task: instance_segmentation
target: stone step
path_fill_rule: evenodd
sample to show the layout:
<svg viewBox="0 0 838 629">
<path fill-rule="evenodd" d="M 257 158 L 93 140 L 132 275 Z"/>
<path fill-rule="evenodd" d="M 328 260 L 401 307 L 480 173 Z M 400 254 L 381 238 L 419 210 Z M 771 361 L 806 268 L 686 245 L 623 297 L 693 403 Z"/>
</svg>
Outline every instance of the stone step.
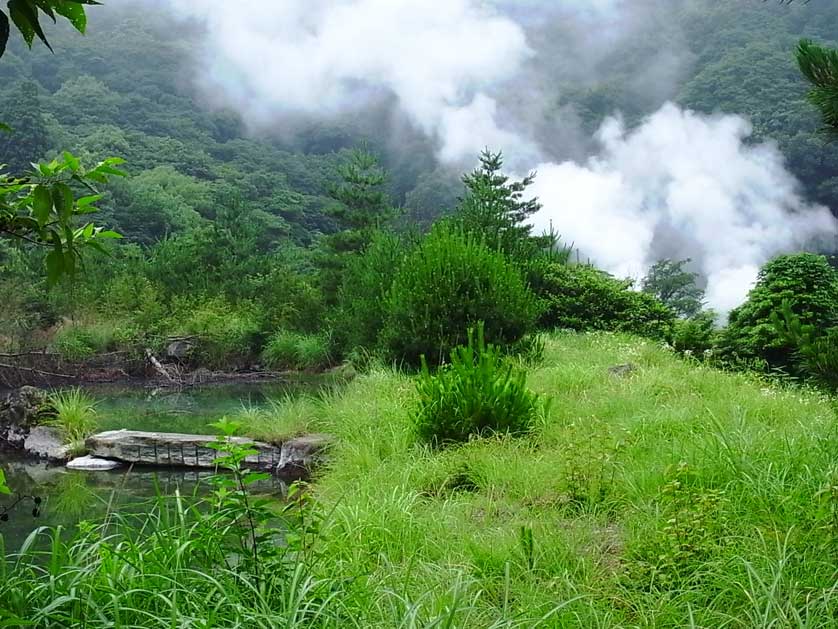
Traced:
<svg viewBox="0 0 838 629">
<path fill-rule="evenodd" d="M 214 468 L 216 459 L 224 456 L 224 453 L 210 448 L 209 444 L 217 440 L 215 436 L 123 430 L 115 430 L 96 434 L 86 439 L 86 446 L 90 455 L 100 458 L 111 459 L 131 464 L 204 468 Z M 281 458 L 281 448 L 268 444 L 234 436 L 231 441 L 238 444 L 251 444 L 258 453 L 248 457 L 245 462 L 247 466 L 273 472 Z"/>
<path fill-rule="evenodd" d="M 217 438 L 213 436 L 124 430 L 116 430 L 96 434 L 86 439 L 86 446 L 91 456 L 131 464 L 202 468 L 216 468 L 216 459 L 225 454 L 209 447 Z M 230 438 L 233 443 L 251 446 L 258 452 L 245 460 L 246 466 L 270 472 L 289 479 L 307 478 L 317 466 L 323 462 L 325 454 L 333 439 L 327 434 L 308 434 L 287 440 L 278 446 L 241 437 Z"/>
</svg>

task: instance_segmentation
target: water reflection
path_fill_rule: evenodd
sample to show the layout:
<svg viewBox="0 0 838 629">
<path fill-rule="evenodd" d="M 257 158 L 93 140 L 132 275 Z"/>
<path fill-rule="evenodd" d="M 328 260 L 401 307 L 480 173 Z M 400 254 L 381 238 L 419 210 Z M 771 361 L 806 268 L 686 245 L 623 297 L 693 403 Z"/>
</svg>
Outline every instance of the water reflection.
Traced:
<svg viewBox="0 0 838 629">
<path fill-rule="evenodd" d="M 206 470 L 192 470 L 140 467 L 126 468 L 105 472 L 88 472 L 69 470 L 63 467 L 25 459 L 16 453 L 0 451 L 0 463 L 6 471 L 8 483 L 18 494 L 41 497 L 39 518 L 33 518 L 31 502 L 25 501 L 9 515 L 9 520 L 0 524 L 0 531 L 7 551 L 17 549 L 34 528 L 45 525 L 72 528 L 82 520 L 98 521 L 111 511 L 142 513 L 157 495 L 172 497 L 176 494 L 198 497 L 211 490 L 206 480 L 214 472 Z M 272 477 L 253 485 L 252 490 L 264 496 L 281 499 L 288 489 L 281 480 Z M 9 504 L 15 500 L 14 496 L 0 498 L 0 505 Z"/>
<path fill-rule="evenodd" d="M 97 520 L 114 509 L 140 511 L 159 493 L 164 496 L 205 494 L 209 489 L 205 479 L 212 471 L 139 467 L 118 469 L 110 472 L 92 472 L 76 471 L 23 458 L 16 452 L 0 450 L 0 464 L 6 473 L 8 483 L 18 494 L 42 497 L 37 520 L 32 517 L 32 503 L 24 501 L 10 516 L 8 522 L 0 522 L 0 528 L 7 550 L 16 548 L 34 528 L 45 524 L 73 527 L 82 520 Z M 180 390 L 117 386 L 98 386 L 87 389 L 97 400 L 97 421 L 99 430 L 127 429 L 153 431 L 210 434 L 215 432 L 209 425 L 224 416 L 234 417 L 244 409 L 263 409 L 303 395 L 317 396 L 340 383 L 328 376 L 297 378 L 280 382 L 224 384 Z M 269 496 L 282 496 L 286 487 L 277 478 L 258 483 L 253 489 Z M 10 504 L 16 498 L 0 496 L 0 507 Z"/>
</svg>

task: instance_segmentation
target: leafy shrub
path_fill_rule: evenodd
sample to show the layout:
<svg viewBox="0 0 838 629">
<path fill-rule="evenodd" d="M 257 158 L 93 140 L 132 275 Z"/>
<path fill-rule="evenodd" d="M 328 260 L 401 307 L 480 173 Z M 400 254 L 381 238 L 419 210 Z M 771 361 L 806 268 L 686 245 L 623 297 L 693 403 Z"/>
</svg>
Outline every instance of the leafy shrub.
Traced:
<svg viewBox="0 0 838 629">
<path fill-rule="evenodd" d="M 225 366 L 250 357 L 258 343 L 261 325 L 260 312 L 251 304 L 244 302 L 233 305 L 221 298 L 199 300 L 188 298 L 174 299 L 172 332 L 185 336 L 196 336 L 199 341 L 193 356 L 199 363 L 210 367 Z"/>
<path fill-rule="evenodd" d="M 316 331 L 323 321 L 324 307 L 322 295 L 306 278 L 285 265 L 278 264 L 266 273 L 247 278 L 251 284 L 252 298 L 260 303 L 264 310 L 267 329 L 288 328 L 310 331 Z"/>
<path fill-rule="evenodd" d="M 85 439 L 96 431 L 96 401 L 81 389 L 77 387 L 55 392 L 50 396 L 50 400 L 55 410 L 55 418 L 50 421 L 50 425 L 58 427 L 61 431 L 65 443 L 73 445 L 76 450 L 83 449 Z"/>
<path fill-rule="evenodd" d="M 701 487 L 698 476 L 683 462 L 666 470 L 667 481 L 660 490 L 657 507 L 661 514 L 659 530 L 644 531 L 641 537 L 629 545 L 625 572 L 622 578 L 627 587 L 646 590 L 656 588 L 677 588 L 688 584 L 694 587 L 701 570 L 721 552 L 729 539 L 729 500 L 723 490 Z"/>
<path fill-rule="evenodd" d="M 589 265 L 579 264 L 554 264 L 545 270 L 541 279 L 541 296 L 546 302 L 541 322 L 545 327 L 565 328 L 581 331 L 616 331 L 634 333 L 657 338 L 666 336 L 675 319 L 674 313 L 653 296 L 633 290 L 631 281 L 617 279 Z"/>
<path fill-rule="evenodd" d="M 526 371 L 514 369 L 512 365 L 504 362 L 500 352 L 495 346 L 484 344 L 483 325 L 479 325 L 475 336 L 474 330 L 469 330 L 467 345 L 454 348 L 451 353 L 451 363 L 432 375 L 424 358 L 418 383 L 419 403 L 414 419 L 417 434 L 422 440 L 438 444 L 467 441 L 471 437 L 494 433 L 520 434 L 529 431 L 539 414 L 545 411 L 545 404 L 540 397 L 526 388 Z"/>
<path fill-rule="evenodd" d="M 344 352 L 357 348 L 374 348 L 383 324 L 385 313 L 385 299 L 404 256 L 406 245 L 402 237 L 388 232 L 377 232 L 366 250 L 360 255 L 352 257 L 347 263 L 344 273 L 344 278 L 339 297 L 339 305 L 335 317 L 336 343 Z"/>
<path fill-rule="evenodd" d="M 721 353 L 726 360 L 736 363 L 758 360 L 763 361 L 770 367 L 794 367 L 797 348 L 792 340 L 779 330 L 772 319 L 781 312 L 784 302 L 788 303 L 791 312 L 803 326 L 812 326 L 818 332 L 838 325 L 838 272 L 830 266 L 824 256 L 806 253 L 781 256 L 767 263 L 761 270 L 755 287 L 750 291 L 747 301 L 730 313 L 728 325 L 724 331 L 720 344 Z"/>
<path fill-rule="evenodd" d="M 782 338 L 796 348 L 792 359 L 796 372 L 820 384 L 833 389 L 838 389 L 838 326 L 819 331 L 816 326 L 803 324 L 798 316 L 793 313 L 789 302 L 784 302 L 781 309 L 781 315 L 775 314 L 772 319 L 775 326 Z"/>
<path fill-rule="evenodd" d="M 339 294 L 339 305 L 334 319 L 335 341 L 338 348 L 344 353 L 348 353 L 357 348 L 375 349 L 384 322 L 387 294 L 391 287 L 408 247 L 403 237 L 387 232 L 377 232 L 368 247 L 362 254 L 351 258 L 343 272 L 344 281 Z"/>
<path fill-rule="evenodd" d="M 670 340 L 672 347 L 679 352 L 700 357 L 714 348 L 717 334 L 715 322 L 716 314 L 712 311 L 704 311 L 685 319 L 678 319 L 673 323 Z"/>
<path fill-rule="evenodd" d="M 82 360 L 104 352 L 117 349 L 120 345 L 129 344 L 136 338 L 136 330 L 131 326 L 123 322 L 103 320 L 92 322 L 82 321 L 65 323 L 59 328 L 53 340 L 53 348 L 66 360 Z"/>
<path fill-rule="evenodd" d="M 329 362 L 329 344 L 327 339 L 319 335 L 310 335 L 282 330 L 277 332 L 270 338 L 263 351 L 262 357 L 265 362 L 273 368 L 303 370 L 313 370 L 325 367 Z"/>
<path fill-rule="evenodd" d="M 483 320 L 487 340 L 498 345 L 512 345 L 533 329 L 538 310 L 538 300 L 526 286 L 519 270 L 499 252 L 490 250 L 472 236 L 444 224 L 436 227 L 416 249 L 408 255 L 398 272 L 386 300 L 386 322 L 381 334 L 382 345 L 396 358 L 417 366 L 423 354 L 429 363 L 440 364 L 455 346 L 465 343 L 465 330 Z"/>
<path fill-rule="evenodd" d="M 105 297 L 108 307 L 113 308 L 116 312 L 128 314 L 143 329 L 149 331 L 153 330 L 165 316 L 166 309 L 161 297 L 159 287 L 143 276 L 130 273 L 116 275 L 109 283 Z"/>
</svg>

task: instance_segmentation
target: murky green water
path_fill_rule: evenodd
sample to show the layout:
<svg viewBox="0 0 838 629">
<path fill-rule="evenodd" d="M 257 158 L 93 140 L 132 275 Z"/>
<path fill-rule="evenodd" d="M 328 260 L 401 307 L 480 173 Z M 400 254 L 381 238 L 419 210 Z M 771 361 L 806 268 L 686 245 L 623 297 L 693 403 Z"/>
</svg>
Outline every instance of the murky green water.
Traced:
<svg viewBox="0 0 838 629">
<path fill-rule="evenodd" d="M 112 509 L 141 510 L 158 492 L 169 497 L 177 491 L 182 495 L 201 494 L 208 489 L 203 481 L 211 473 L 206 471 L 139 468 L 123 468 L 108 472 L 81 472 L 26 459 L 13 452 L 0 450 L 0 464 L 6 473 L 8 484 L 19 494 L 41 497 L 39 518 L 32 517 L 33 502 L 26 500 L 11 513 L 8 522 L 0 522 L 0 529 L 7 551 L 17 548 L 33 529 L 43 525 L 62 525 L 72 528 L 81 520 L 96 520 Z M 105 386 L 94 387 L 87 389 L 97 400 L 97 417 L 99 430 L 126 429 L 204 434 L 214 434 L 210 424 L 225 416 L 233 417 L 244 408 L 266 408 L 301 395 L 316 395 L 335 384 L 332 379 L 316 378 L 273 383 L 218 385 L 180 390 Z M 259 484 L 257 492 L 280 497 L 286 488 L 278 478 Z M 0 496 L 0 507 L 10 504 L 14 498 Z"/>
<path fill-rule="evenodd" d="M 210 424 L 224 417 L 232 418 L 244 408 L 266 408 L 290 398 L 302 395 L 317 395 L 325 388 L 332 385 L 333 381 L 325 377 L 315 377 L 267 383 L 238 383 L 181 389 L 102 386 L 86 389 L 98 400 L 97 409 L 99 430 L 129 429 L 133 430 L 186 433 L 193 434 L 215 434 Z"/>
</svg>

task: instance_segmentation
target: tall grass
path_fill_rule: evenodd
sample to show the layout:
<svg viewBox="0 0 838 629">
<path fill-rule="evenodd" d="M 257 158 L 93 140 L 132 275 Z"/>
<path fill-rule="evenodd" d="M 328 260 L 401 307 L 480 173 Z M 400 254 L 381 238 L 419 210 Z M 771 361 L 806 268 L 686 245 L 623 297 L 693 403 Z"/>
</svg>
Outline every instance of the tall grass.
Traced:
<svg viewBox="0 0 838 629">
<path fill-rule="evenodd" d="M 804 389 L 769 385 L 751 376 L 724 373 L 680 358 L 657 343 L 611 334 L 556 335 L 547 340 L 543 362 L 529 373 L 528 386 L 554 399 L 548 414 L 526 437 L 495 435 L 437 451 L 417 441 L 412 422 L 419 398 L 413 377 L 376 367 L 321 403 L 300 403 L 308 424 L 337 436 L 330 463 L 308 492 L 314 503 L 304 516 L 308 554 L 266 564 L 261 581 L 241 564 L 225 565 L 223 526 L 206 524 L 176 500 L 136 523 L 114 514 L 107 525 L 83 527 L 81 537 L 71 542 L 47 532 L 37 533 L 50 544 L 30 543 L 0 568 L 0 608 L 9 624 L 22 617 L 38 626 L 72 626 L 85 617 L 88 626 L 407 627 L 723 627 L 834 627 L 838 573 L 838 425 L 832 399 Z M 631 362 L 637 368 L 627 377 L 614 377 L 607 368 Z"/>
<path fill-rule="evenodd" d="M 318 496 L 335 513 L 323 533 L 323 546 L 339 574 L 365 574 L 368 592 L 397 591 L 413 601 L 428 593 L 445 592 L 457 582 L 474 609 L 457 626 L 482 627 L 500 618 L 526 626 L 663 627 L 833 626 L 838 528 L 838 493 L 832 452 L 838 444 L 838 422 L 830 400 L 815 392 L 769 385 L 751 376 L 727 374 L 683 360 L 656 343 L 613 334 L 565 335 L 549 339 L 542 365 L 530 373 L 529 387 L 554 399 L 548 416 L 529 438 L 494 437 L 437 452 L 414 443 L 411 416 L 416 403 L 409 378 L 381 371 L 359 378 L 342 398 L 324 410 L 324 428 L 339 435 L 330 470 L 318 482 Z M 630 362 L 638 368 L 629 378 L 615 378 L 607 368 Z M 387 625 L 376 610 L 372 624 Z"/>
<path fill-rule="evenodd" d="M 263 351 L 263 360 L 272 368 L 295 370 L 317 370 L 326 367 L 330 360 L 328 339 L 321 335 L 303 334 L 284 330 L 280 330 L 270 337 Z"/>
<path fill-rule="evenodd" d="M 65 443 L 69 444 L 76 453 L 84 450 L 84 442 L 97 428 L 97 418 L 96 401 L 88 394 L 80 388 L 76 387 L 51 393 L 50 399 L 55 411 L 55 417 L 51 420 L 50 424 L 60 429 Z"/>
</svg>

